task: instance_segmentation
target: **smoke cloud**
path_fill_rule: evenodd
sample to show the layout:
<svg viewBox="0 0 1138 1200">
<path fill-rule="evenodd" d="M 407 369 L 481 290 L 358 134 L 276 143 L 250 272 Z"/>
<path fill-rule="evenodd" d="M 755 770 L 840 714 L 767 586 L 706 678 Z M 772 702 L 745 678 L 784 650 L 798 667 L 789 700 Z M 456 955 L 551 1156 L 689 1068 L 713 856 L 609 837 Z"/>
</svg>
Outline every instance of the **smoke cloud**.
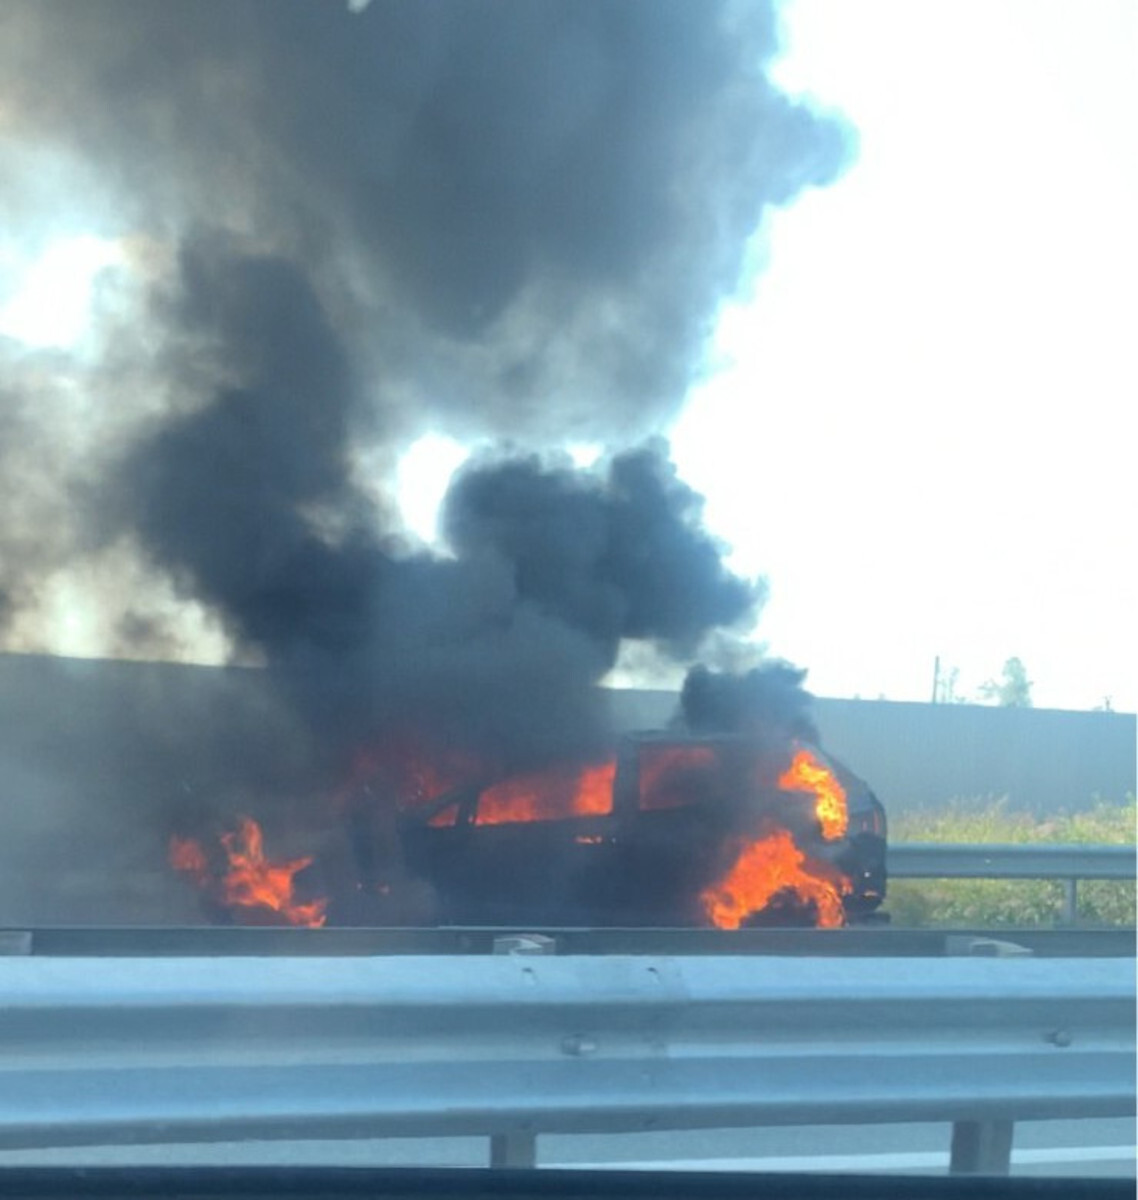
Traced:
<svg viewBox="0 0 1138 1200">
<path fill-rule="evenodd" d="M 776 91 L 763 72 L 778 47 L 772 5 L 689 4 L 682 0 L 580 0 L 383 1 L 357 13 L 321 0 L 199 0 L 191 5 L 155 5 L 143 0 L 11 0 L 0 17 L 6 129 L 15 135 L 21 186 L 2 203 L 26 227 L 74 214 L 73 188 L 82 185 L 86 215 L 101 227 L 175 243 L 196 223 L 217 224 L 297 263 L 334 303 L 338 327 L 352 330 L 354 349 L 415 390 L 417 402 L 453 426 L 552 437 L 638 432 L 680 402 L 718 304 L 737 284 L 746 243 L 767 208 L 833 179 L 848 155 L 844 128 Z M 69 192 L 45 197 L 45 157 Z"/>
<path fill-rule="evenodd" d="M 764 72 L 778 49 L 774 6 L 667 0 L 377 0 L 363 8 L 308 0 L 53 0 L 8 0 L 0 15 L 0 161 L 10 182 L 0 203 L 9 238 L 29 246 L 75 230 L 118 240 L 128 261 L 104 292 L 85 346 L 51 353 L 0 346 L 0 462 L 7 480 L 29 479 L 0 516 L 0 621 L 34 610 L 45 583 L 77 561 L 133 554 L 136 568 L 104 581 L 97 600 L 119 613 L 115 635 L 146 647 L 182 644 L 168 600 L 220 623 L 235 650 L 267 661 L 310 726 L 339 743 L 378 728 L 427 722 L 441 741 L 475 746 L 514 766 L 587 744 L 600 735 L 588 695 L 629 638 L 688 662 L 712 630 L 746 626 L 762 593 L 724 568 L 721 548 L 700 527 L 700 500 L 676 476 L 658 439 L 697 373 L 719 303 L 737 289 L 764 212 L 836 177 L 849 153 L 844 126 L 777 91 Z M 446 556 L 407 545 L 389 489 L 399 451 L 426 429 L 529 448 L 478 460 L 457 478 L 445 504 Z M 599 469 L 577 472 L 549 451 L 577 439 L 613 447 Z M 166 599 L 147 602 L 147 579 Z"/>
<path fill-rule="evenodd" d="M 613 458 L 604 483 L 571 469 L 544 469 L 536 457 L 474 468 L 461 475 L 448 496 L 444 524 L 450 543 L 463 555 L 497 554 L 510 563 L 520 597 L 550 615 L 583 630 L 604 646 L 611 661 L 621 638 L 650 639 L 666 644 L 675 654 L 693 653 L 709 629 L 735 624 L 753 613 L 757 590 L 725 570 L 719 547 L 700 527 L 702 499 L 676 478 L 664 443 L 657 442 Z"/>
<path fill-rule="evenodd" d="M 818 741 L 818 732 L 809 713 L 813 698 L 803 687 L 807 672 L 783 662 L 773 661 L 739 674 L 713 671 L 702 665 L 695 666 L 688 673 L 681 692 L 681 714 L 683 722 L 693 732 L 746 734 L 758 731 L 777 732 L 784 737 Z"/>
<path fill-rule="evenodd" d="M 585 472 L 535 456 L 480 460 L 459 474 L 446 499 L 444 527 L 453 557 L 417 553 L 375 533 L 375 512 L 349 474 L 350 418 L 357 383 L 320 305 L 299 271 L 277 259 L 236 258 L 200 240 L 183 257 L 184 288 L 177 305 L 181 328 L 225 347 L 227 382 L 205 406 L 166 421 L 134 446 L 113 483 L 112 528 L 133 528 L 147 554 L 190 595 L 225 615 L 234 642 L 259 652 L 280 670 L 311 719 L 339 738 L 398 723 L 428 727 L 449 744 L 464 742 L 509 764 L 575 750 L 599 736 L 590 700 L 593 685 L 613 666 L 622 639 L 648 640 L 677 659 L 693 654 L 709 630 L 753 619 L 760 592 L 725 569 L 718 544 L 700 527 L 701 500 L 675 476 L 662 441 L 614 456 L 604 470 Z"/>
</svg>

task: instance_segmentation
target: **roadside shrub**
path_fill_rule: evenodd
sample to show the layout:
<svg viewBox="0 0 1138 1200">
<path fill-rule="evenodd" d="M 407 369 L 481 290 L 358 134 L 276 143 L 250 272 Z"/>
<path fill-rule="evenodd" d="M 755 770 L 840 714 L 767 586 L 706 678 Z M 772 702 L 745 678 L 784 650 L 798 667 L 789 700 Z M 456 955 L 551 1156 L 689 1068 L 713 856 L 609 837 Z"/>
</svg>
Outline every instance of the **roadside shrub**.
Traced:
<svg viewBox="0 0 1138 1200">
<path fill-rule="evenodd" d="M 889 843 L 920 842 L 955 844 L 1045 843 L 1074 844 L 1134 844 L 1138 809 L 1133 795 L 1120 803 L 1098 800 L 1091 809 L 1042 817 L 1009 807 L 1006 798 L 957 800 L 938 810 L 900 814 L 890 819 Z M 896 926 L 1048 926 L 1062 922 L 1064 895 L 1060 881 L 1030 880 L 890 880 L 885 908 Z M 1135 886 L 1133 882 L 1080 881 L 1077 890 L 1077 917 L 1080 925 L 1135 925 Z"/>
</svg>

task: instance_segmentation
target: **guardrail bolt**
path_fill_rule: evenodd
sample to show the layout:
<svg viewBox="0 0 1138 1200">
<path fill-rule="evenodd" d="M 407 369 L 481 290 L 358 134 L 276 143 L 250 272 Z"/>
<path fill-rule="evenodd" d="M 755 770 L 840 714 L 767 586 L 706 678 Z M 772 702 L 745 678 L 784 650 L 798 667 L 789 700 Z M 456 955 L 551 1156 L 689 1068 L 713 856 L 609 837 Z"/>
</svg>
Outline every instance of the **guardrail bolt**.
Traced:
<svg viewBox="0 0 1138 1200">
<path fill-rule="evenodd" d="M 1057 1030 L 1049 1032 L 1046 1036 L 1046 1040 L 1057 1047 L 1064 1048 L 1069 1047 L 1072 1043 L 1073 1039 L 1071 1033 L 1066 1030 Z"/>
</svg>

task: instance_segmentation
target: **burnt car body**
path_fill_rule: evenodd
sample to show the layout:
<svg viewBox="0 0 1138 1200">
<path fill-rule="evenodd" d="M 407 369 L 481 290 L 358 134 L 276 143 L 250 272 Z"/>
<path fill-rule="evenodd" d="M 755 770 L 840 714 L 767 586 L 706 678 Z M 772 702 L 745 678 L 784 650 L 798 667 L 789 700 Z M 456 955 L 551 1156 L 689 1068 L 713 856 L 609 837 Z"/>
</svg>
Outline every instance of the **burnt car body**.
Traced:
<svg viewBox="0 0 1138 1200">
<path fill-rule="evenodd" d="M 488 820 L 486 809 L 494 788 L 466 786 L 400 816 L 399 831 L 405 869 L 433 888 L 437 924 L 485 925 L 698 927 L 710 924 L 700 895 L 728 870 L 741 845 L 773 827 L 792 829 L 796 842 L 812 859 L 838 869 L 850 882 L 843 904 L 847 922 L 864 920 L 876 912 L 886 893 L 886 821 L 884 809 L 869 787 L 843 765 L 811 746 L 809 752 L 837 777 L 846 794 L 849 826 L 842 837 L 826 841 L 814 812 L 815 796 L 778 787 L 776 772 L 755 771 L 765 752 L 751 740 L 732 735 L 700 736 L 653 733 L 627 736 L 617 752 L 605 810 Z M 813 911 L 790 896 L 781 896 L 746 924 L 813 925 Z"/>
</svg>

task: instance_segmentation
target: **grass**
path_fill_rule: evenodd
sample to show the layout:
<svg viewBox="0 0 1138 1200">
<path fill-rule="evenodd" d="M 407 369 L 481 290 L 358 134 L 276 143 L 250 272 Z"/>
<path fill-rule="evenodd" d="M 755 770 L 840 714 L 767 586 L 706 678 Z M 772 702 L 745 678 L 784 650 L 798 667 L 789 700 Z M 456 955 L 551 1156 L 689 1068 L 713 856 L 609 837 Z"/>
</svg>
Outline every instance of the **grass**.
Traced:
<svg viewBox="0 0 1138 1200">
<path fill-rule="evenodd" d="M 1133 795 L 1120 803 L 1098 802 L 1089 810 L 1043 817 L 1009 808 L 1005 800 L 958 800 L 936 811 L 899 814 L 890 819 L 890 843 L 913 842 L 988 844 L 1009 843 L 1134 844 L 1138 811 Z M 1049 926 L 1062 922 L 1063 886 L 1060 881 L 1030 880 L 890 880 L 885 910 L 891 914 L 893 924 L 900 927 L 959 926 Z M 1135 925 L 1135 886 L 1132 882 L 1080 881 L 1077 888 L 1078 924 L 1128 926 Z"/>
</svg>

